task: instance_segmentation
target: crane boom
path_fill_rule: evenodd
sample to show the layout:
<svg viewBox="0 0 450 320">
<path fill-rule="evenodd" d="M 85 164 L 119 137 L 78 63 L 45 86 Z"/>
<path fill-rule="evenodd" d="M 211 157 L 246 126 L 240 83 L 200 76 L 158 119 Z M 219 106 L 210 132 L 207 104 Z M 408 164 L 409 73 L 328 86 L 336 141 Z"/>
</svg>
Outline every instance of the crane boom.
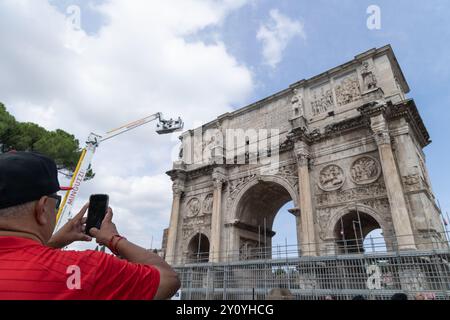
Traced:
<svg viewBox="0 0 450 320">
<path fill-rule="evenodd" d="M 85 178 L 96 150 L 100 143 L 153 121 L 158 120 L 157 129 L 157 134 L 166 134 L 181 130 L 182 131 L 184 124 L 180 117 L 176 120 L 163 120 L 162 113 L 159 112 L 154 114 L 127 124 L 107 132 L 104 136 L 102 136 L 92 133 L 88 137 L 85 148 L 83 149 L 70 183 L 70 190 L 66 192 L 57 215 L 55 233 L 71 216 L 71 212 L 75 199 L 79 192 L 81 185 Z"/>
<path fill-rule="evenodd" d="M 106 133 L 106 135 L 102 137 L 100 141 L 102 142 L 112 138 L 116 136 L 131 130 L 143 125 L 149 122 L 153 121 L 157 119 L 161 121 L 162 115 L 161 113 L 157 113 L 147 117 L 137 120 L 110 131 Z"/>
</svg>

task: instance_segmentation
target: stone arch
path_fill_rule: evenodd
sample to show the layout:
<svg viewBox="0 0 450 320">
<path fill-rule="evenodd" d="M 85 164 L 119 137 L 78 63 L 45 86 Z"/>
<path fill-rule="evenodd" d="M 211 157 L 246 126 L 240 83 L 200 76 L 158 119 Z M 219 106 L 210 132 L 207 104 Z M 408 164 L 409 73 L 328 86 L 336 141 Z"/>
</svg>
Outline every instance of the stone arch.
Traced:
<svg viewBox="0 0 450 320">
<path fill-rule="evenodd" d="M 298 207 L 299 205 L 298 192 L 296 187 L 291 184 L 288 180 L 283 177 L 275 175 L 266 176 L 258 176 L 254 178 L 247 182 L 244 186 L 238 193 L 232 203 L 231 208 L 232 215 L 235 220 L 240 218 L 236 215 L 239 204 L 241 201 L 243 196 L 252 188 L 259 183 L 264 182 L 277 184 L 284 188 L 289 194 L 294 203 L 294 206 Z"/>
<path fill-rule="evenodd" d="M 189 264 L 189 262 L 209 262 L 209 256 L 210 244 L 209 237 L 202 232 L 195 232 L 189 239 L 186 244 L 186 260 Z"/>
<path fill-rule="evenodd" d="M 272 229 L 275 218 L 282 207 L 291 200 L 296 207 L 298 203 L 298 197 L 296 188 L 283 177 L 277 176 L 258 176 L 247 182 L 238 193 L 232 207 L 230 212 L 233 218 L 234 223 L 233 234 L 234 248 L 239 248 L 240 259 L 247 259 L 266 258 L 271 255 L 272 237 L 276 234 Z M 298 239 L 298 221 L 296 227 Z"/>
<path fill-rule="evenodd" d="M 329 239 L 334 238 L 334 228 L 339 221 L 341 217 L 355 210 L 356 206 L 359 211 L 364 213 L 372 217 L 380 226 L 384 231 L 388 231 L 388 224 L 377 211 L 370 207 L 362 204 L 352 204 L 346 206 L 338 211 L 330 217 L 330 220 L 327 227 L 326 234 L 326 238 Z"/>
<path fill-rule="evenodd" d="M 382 230 L 385 240 L 390 231 L 388 223 L 377 211 L 372 208 L 362 204 L 352 204 L 348 205 L 340 210 L 331 217 L 327 229 L 326 238 L 329 240 L 337 241 L 336 228 L 340 228 L 341 219 L 353 214 L 359 212 L 361 218 L 364 222 L 369 223 L 376 223 Z M 362 235 L 363 239 L 369 232 L 364 232 L 362 233 L 367 233 Z M 359 232 L 357 229 L 357 236 L 359 236 Z M 362 246 L 362 243 L 355 245 Z"/>
</svg>

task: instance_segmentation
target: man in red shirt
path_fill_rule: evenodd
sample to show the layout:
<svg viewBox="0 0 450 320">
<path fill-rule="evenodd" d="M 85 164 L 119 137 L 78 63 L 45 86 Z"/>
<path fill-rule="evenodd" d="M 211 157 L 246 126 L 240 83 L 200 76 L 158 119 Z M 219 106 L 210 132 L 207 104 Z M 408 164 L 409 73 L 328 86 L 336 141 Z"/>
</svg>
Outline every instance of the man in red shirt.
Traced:
<svg viewBox="0 0 450 320">
<path fill-rule="evenodd" d="M 93 239 L 84 233 L 85 215 L 88 204 L 70 221 L 52 236 L 56 222 L 57 205 L 60 199 L 57 193 L 60 189 L 57 177 L 57 168 L 54 161 L 38 153 L 26 152 L 0 154 L 0 300 L 11 299 L 19 300 L 104 299 L 143 299 L 168 299 L 179 289 L 180 283 L 177 275 L 171 267 L 157 255 L 128 241 L 120 236 L 115 225 L 112 221 L 113 214 L 110 207 L 100 229 L 92 228 L 90 232 L 99 244 L 106 245 L 123 259 L 97 251 L 64 251 L 60 249 L 75 241 L 89 241 Z"/>
</svg>

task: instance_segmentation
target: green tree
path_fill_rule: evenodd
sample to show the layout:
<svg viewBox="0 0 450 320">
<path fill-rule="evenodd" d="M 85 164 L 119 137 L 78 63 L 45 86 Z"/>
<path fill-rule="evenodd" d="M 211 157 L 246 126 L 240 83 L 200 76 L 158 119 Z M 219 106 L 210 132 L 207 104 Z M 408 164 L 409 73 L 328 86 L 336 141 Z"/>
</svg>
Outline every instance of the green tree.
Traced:
<svg viewBox="0 0 450 320">
<path fill-rule="evenodd" d="M 81 154 L 81 150 L 79 146 L 79 141 L 72 135 L 62 130 L 58 129 L 54 131 L 48 131 L 36 124 L 32 123 L 23 123 L 16 121 L 14 117 L 7 111 L 4 105 L 0 103 L 0 143 L 3 153 L 9 150 L 26 151 L 36 151 L 46 155 L 54 159 L 57 165 L 58 169 L 68 176 L 72 175 L 77 165 Z M 85 178 L 90 179 L 95 175 L 90 168 Z"/>
<path fill-rule="evenodd" d="M 7 112 L 5 107 L 1 102 L 0 105 L 0 144 L 5 144 L 1 147 L 6 149 L 8 146 L 6 145 L 7 137 L 13 135 L 17 125 L 15 120 L 14 117 Z"/>
</svg>

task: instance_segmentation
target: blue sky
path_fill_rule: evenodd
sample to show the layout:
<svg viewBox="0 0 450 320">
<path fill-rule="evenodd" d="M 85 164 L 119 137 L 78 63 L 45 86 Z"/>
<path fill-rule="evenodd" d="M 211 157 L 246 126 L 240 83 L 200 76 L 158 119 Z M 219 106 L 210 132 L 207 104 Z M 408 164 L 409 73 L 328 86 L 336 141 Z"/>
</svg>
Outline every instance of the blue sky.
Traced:
<svg viewBox="0 0 450 320">
<path fill-rule="evenodd" d="M 450 172 L 448 165 L 450 153 L 448 146 L 450 112 L 448 108 L 450 101 L 450 22 L 448 18 L 450 7 L 448 0 L 410 1 L 319 0 L 315 1 L 290 0 L 162 1 L 114 1 L 50 0 L 2 0 L 0 4 L 0 39 L 11 44 L 0 52 L 0 71 L 3 75 L 0 85 L 0 99 L 19 120 L 36 122 L 50 129 L 62 128 L 74 133 L 82 142 L 90 131 L 103 132 L 124 122 L 158 111 L 186 118 L 187 128 L 206 122 L 227 111 L 241 107 L 270 95 L 301 79 L 310 77 L 352 59 L 355 55 L 375 47 L 391 44 L 411 89 L 409 97 L 414 98 L 433 141 L 426 149 L 427 163 L 435 193 L 444 211 L 450 210 L 449 188 Z M 150 238 L 161 239 L 162 227 L 167 226 L 171 200 L 170 183 L 164 173 L 169 168 L 176 138 L 157 138 L 145 129 L 140 129 L 100 149 L 93 163 L 97 166 L 97 181 L 88 183 L 79 200 L 78 207 L 92 193 L 105 190 L 115 196 L 118 218 L 140 244 L 149 244 Z M 269 30 L 274 26 L 273 11 L 287 20 L 290 28 L 279 61 L 270 65 L 264 55 L 264 44 L 258 36 L 263 26 Z M 275 230 L 289 230 L 276 236 L 274 243 L 295 242 L 295 233 L 289 213 L 283 212 L 276 221 Z M 81 10 L 81 32 L 66 34 L 60 31 L 67 16 L 66 10 L 69 5 L 78 5 Z M 366 26 L 368 5 L 378 5 L 381 9 L 381 30 L 369 30 Z M 171 52 L 176 56 L 168 58 L 167 52 Z M 125 192 L 130 198 L 120 197 Z M 125 154 L 119 150 L 131 150 Z M 70 38 L 70 47 L 65 41 Z"/>
</svg>

